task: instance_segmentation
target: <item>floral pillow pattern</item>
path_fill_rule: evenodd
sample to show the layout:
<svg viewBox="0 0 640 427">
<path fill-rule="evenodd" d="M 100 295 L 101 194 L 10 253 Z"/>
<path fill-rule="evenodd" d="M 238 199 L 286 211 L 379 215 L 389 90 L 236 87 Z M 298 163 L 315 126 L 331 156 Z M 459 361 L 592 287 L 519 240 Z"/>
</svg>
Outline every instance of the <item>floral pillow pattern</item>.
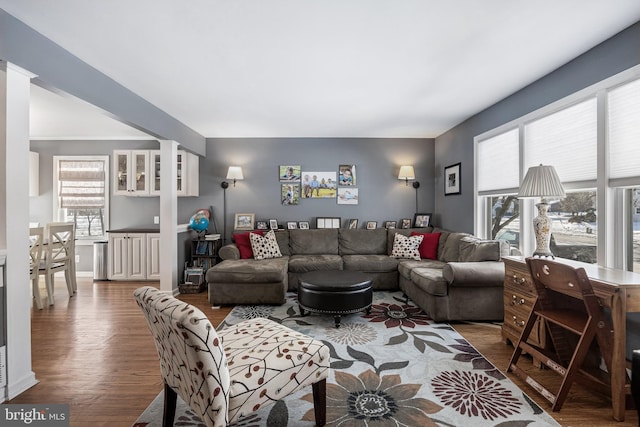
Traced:
<svg viewBox="0 0 640 427">
<path fill-rule="evenodd" d="M 265 259 L 278 258 L 282 256 L 274 231 L 272 229 L 263 236 L 255 233 L 250 233 L 249 237 L 250 237 L 251 246 L 255 259 L 260 260 Z"/>
<path fill-rule="evenodd" d="M 415 235 L 409 237 L 396 233 L 395 236 L 391 256 L 395 258 L 401 258 L 419 260 L 421 259 L 419 249 L 424 237 L 423 235 Z"/>
</svg>

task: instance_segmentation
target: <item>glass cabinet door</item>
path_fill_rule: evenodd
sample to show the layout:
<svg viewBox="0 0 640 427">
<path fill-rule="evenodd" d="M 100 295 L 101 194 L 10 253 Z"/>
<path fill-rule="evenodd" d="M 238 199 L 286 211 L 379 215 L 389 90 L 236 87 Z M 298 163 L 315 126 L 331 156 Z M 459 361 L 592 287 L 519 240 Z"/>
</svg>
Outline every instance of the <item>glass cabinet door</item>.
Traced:
<svg viewBox="0 0 640 427">
<path fill-rule="evenodd" d="M 134 153 L 135 161 L 135 191 L 139 192 L 143 192 L 147 191 L 147 182 L 146 178 L 147 162 L 147 157 L 146 153 Z"/>
<path fill-rule="evenodd" d="M 116 185 L 116 192 L 128 192 L 128 157 L 129 157 L 127 153 L 115 153 L 116 175 L 115 179 Z"/>
</svg>

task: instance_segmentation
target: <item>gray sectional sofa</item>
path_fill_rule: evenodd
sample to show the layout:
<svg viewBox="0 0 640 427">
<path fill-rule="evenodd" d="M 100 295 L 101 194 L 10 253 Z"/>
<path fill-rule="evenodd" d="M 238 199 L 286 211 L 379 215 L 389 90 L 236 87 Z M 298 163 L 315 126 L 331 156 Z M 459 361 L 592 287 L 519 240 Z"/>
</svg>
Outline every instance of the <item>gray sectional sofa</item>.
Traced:
<svg viewBox="0 0 640 427">
<path fill-rule="evenodd" d="M 351 270 L 364 272 L 372 277 L 374 290 L 401 290 L 436 321 L 476 320 L 503 320 L 503 291 L 504 269 L 501 257 L 509 254 L 509 244 L 505 241 L 483 241 L 469 234 L 429 228 L 416 229 L 339 229 L 283 230 L 275 233 L 282 257 L 261 260 L 240 258 L 240 251 L 235 244 L 226 245 L 218 252 L 223 261 L 206 271 L 206 279 L 209 285 L 209 300 L 213 305 L 230 304 L 283 304 L 287 291 L 296 291 L 300 274 L 318 270 Z M 391 256 L 396 232 L 408 237 L 412 232 L 427 233 L 440 233 L 436 259 L 399 259 Z"/>
</svg>

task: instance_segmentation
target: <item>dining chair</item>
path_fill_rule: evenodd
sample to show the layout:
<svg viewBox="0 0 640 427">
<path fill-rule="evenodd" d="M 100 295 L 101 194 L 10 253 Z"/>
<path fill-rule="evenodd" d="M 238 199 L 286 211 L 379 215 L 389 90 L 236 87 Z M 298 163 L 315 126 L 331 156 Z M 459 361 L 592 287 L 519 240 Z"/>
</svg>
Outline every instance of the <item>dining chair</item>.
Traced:
<svg viewBox="0 0 640 427">
<path fill-rule="evenodd" d="M 584 269 L 541 258 L 527 258 L 526 260 L 536 292 L 536 300 L 507 368 L 521 378 L 551 403 L 553 412 L 560 410 L 574 381 L 578 379 L 584 379 L 586 384 L 593 385 L 599 390 L 611 392 L 610 376 L 606 372 L 611 372 L 612 362 L 613 338 L 611 320 L 606 315 L 594 292 L 590 281 Z M 543 365 L 563 378 L 556 392 L 547 389 L 537 380 L 533 378 L 535 371 L 525 371 L 516 364 L 523 352 L 529 353 L 534 359 L 541 360 Z M 538 319 L 543 321 L 552 345 L 547 348 L 543 348 L 527 341 Z M 587 363 L 588 353 L 596 351 L 596 360 L 603 359 L 606 371 Z"/>
<path fill-rule="evenodd" d="M 32 291 L 36 306 L 39 309 L 43 309 L 42 296 L 41 298 L 39 283 L 39 268 L 42 260 L 43 248 L 43 227 L 30 227 L 30 279 L 32 283 Z"/>
<path fill-rule="evenodd" d="M 307 386 L 312 385 L 316 426 L 323 426 L 326 421 L 326 379 L 329 373 L 330 349 L 321 342 L 273 321 L 262 318 L 246 320 L 217 332 L 202 311 L 151 286 L 136 289 L 134 296 L 146 319 L 154 339 L 160 362 L 161 373 L 164 383 L 164 399 L 163 426 L 173 426 L 178 395 L 196 413 L 207 426 L 226 426 Z"/>
<path fill-rule="evenodd" d="M 77 286 L 76 283 L 74 263 L 75 249 L 75 235 L 73 223 L 51 223 L 47 225 L 47 240 L 44 245 L 45 251 L 44 260 L 40 262 L 39 274 L 45 276 L 45 280 L 48 296 L 49 305 L 54 305 L 54 274 L 60 272 L 64 272 L 69 296 L 73 297 Z"/>
</svg>

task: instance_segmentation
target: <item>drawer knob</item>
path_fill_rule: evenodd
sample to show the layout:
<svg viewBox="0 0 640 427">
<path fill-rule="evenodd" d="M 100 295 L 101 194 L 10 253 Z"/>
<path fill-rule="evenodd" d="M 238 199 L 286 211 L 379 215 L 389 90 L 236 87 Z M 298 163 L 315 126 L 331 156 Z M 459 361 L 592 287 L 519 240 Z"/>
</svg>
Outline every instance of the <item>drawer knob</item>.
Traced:
<svg viewBox="0 0 640 427">
<path fill-rule="evenodd" d="M 525 303 L 525 299 L 523 298 L 518 299 L 518 296 L 516 295 L 512 295 L 512 305 L 524 305 Z"/>
<path fill-rule="evenodd" d="M 513 282 L 517 284 L 523 284 L 527 281 L 526 280 L 524 277 L 518 278 L 518 277 L 515 273 L 513 276 Z"/>
<path fill-rule="evenodd" d="M 513 323 L 517 326 L 523 327 L 525 324 L 525 322 L 523 321 L 518 321 L 516 316 L 513 316 Z"/>
</svg>

